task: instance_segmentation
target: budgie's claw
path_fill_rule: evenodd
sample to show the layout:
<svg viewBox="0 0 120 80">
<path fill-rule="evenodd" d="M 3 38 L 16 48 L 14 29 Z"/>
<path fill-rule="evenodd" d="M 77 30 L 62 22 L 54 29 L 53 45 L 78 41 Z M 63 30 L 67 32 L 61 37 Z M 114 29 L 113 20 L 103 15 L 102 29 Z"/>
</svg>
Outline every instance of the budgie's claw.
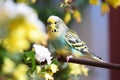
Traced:
<svg viewBox="0 0 120 80">
<path fill-rule="evenodd" d="M 74 57 L 71 55 L 70 55 L 66 57 L 67 62 L 69 62 L 69 59 Z"/>
</svg>

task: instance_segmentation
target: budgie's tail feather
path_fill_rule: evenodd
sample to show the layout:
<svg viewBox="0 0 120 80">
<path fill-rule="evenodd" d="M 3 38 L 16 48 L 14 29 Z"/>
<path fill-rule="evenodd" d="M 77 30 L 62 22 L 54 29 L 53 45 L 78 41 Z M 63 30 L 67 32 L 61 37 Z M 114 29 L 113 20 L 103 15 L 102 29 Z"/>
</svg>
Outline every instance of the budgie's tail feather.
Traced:
<svg viewBox="0 0 120 80">
<path fill-rule="evenodd" d="M 104 61 L 100 58 L 96 56 L 84 55 L 86 56 L 80 56 L 80 58 L 88 59 L 100 62 L 106 62 Z"/>
<path fill-rule="evenodd" d="M 89 52 L 91 53 L 87 55 L 90 57 L 92 58 L 90 59 L 100 62 L 106 62 L 102 60 L 103 59 L 99 57 L 94 54 L 95 53 Z"/>
<path fill-rule="evenodd" d="M 91 57 L 95 60 L 101 62 L 106 62 L 104 61 L 100 58 L 96 56 L 93 56 L 95 57 Z"/>
</svg>

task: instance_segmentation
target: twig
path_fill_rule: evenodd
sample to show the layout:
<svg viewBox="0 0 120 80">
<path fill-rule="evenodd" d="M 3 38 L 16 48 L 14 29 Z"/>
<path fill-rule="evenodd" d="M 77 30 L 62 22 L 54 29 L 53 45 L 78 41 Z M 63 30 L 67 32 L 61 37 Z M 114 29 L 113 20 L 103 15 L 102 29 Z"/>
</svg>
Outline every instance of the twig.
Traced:
<svg viewBox="0 0 120 80">
<path fill-rule="evenodd" d="M 71 58 L 70 57 L 69 62 L 74 63 L 87 65 L 91 66 L 104 68 L 111 69 L 115 69 L 120 70 L 120 64 L 109 63 L 105 62 L 99 62 L 91 60 L 81 59 L 75 58 Z M 60 57 L 57 59 L 61 62 L 67 62 L 66 57 Z"/>
</svg>

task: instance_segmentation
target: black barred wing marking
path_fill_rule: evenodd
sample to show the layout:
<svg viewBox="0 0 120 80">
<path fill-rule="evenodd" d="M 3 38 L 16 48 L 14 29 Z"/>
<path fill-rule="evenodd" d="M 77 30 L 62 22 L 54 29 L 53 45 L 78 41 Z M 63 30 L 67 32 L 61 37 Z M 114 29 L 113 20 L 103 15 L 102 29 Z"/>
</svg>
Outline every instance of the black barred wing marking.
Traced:
<svg viewBox="0 0 120 80">
<path fill-rule="evenodd" d="M 91 53 L 86 45 L 86 43 L 80 40 L 79 36 L 78 35 L 75 31 L 69 29 L 69 31 L 68 29 L 64 37 L 64 38 L 69 45 L 77 50 L 81 51 L 83 54 L 86 53 Z"/>
</svg>

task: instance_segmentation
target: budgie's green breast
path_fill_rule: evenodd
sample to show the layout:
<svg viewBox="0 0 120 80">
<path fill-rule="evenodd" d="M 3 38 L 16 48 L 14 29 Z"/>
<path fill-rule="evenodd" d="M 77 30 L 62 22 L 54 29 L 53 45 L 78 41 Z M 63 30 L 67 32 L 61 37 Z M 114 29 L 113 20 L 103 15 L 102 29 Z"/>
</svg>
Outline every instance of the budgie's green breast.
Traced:
<svg viewBox="0 0 120 80">
<path fill-rule="evenodd" d="M 60 36 L 55 39 L 50 41 L 50 42 L 54 48 L 58 55 L 66 56 L 71 54 L 72 50 L 72 48 L 73 47 L 69 46 L 69 44 L 65 41 L 63 36 Z"/>
</svg>

